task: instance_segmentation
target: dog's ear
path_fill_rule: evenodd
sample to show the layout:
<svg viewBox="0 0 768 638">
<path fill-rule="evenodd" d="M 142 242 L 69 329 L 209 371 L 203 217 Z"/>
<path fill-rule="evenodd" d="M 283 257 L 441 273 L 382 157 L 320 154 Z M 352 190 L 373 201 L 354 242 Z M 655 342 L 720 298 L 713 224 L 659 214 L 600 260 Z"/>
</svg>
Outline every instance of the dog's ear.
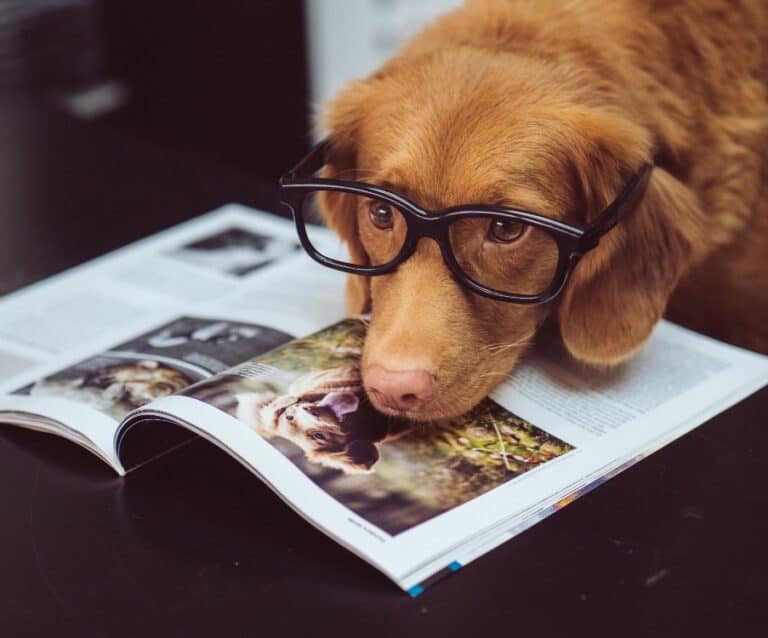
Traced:
<svg viewBox="0 0 768 638">
<path fill-rule="evenodd" d="M 372 468 L 379 458 L 379 452 L 377 447 L 373 441 L 367 440 L 353 440 L 346 448 L 343 454 L 347 472 L 354 473 L 369 472 Z"/>
<path fill-rule="evenodd" d="M 344 415 L 356 412 L 360 402 L 358 396 L 354 392 L 346 391 L 332 391 L 323 397 L 317 405 L 330 409 L 339 421 L 343 420 Z"/>
<path fill-rule="evenodd" d="M 328 139 L 330 143 L 327 158 L 327 165 L 322 173 L 323 177 L 355 180 L 358 156 L 357 142 L 361 120 L 365 109 L 369 88 L 365 82 L 351 83 L 327 108 L 323 123 L 325 129 L 329 131 Z M 363 266 L 370 263 L 359 237 L 355 204 L 355 198 L 338 192 L 323 191 L 319 198 L 320 211 L 328 226 L 339 235 L 346 245 L 353 263 Z M 346 288 L 347 310 L 348 314 L 361 314 L 370 311 L 371 302 L 369 281 L 367 277 L 348 275 Z"/>
<path fill-rule="evenodd" d="M 354 474 L 369 473 L 379 458 L 379 450 L 373 441 L 364 439 L 350 441 L 340 452 L 329 453 L 315 452 L 309 455 L 310 459 L 332 468 L 341 470 L 346 474 Z"/>
<path fill-rule="evenodd" d="M 669 298 L 681 277 L 696 255 L 704 225 L 702 215 L 693 192 L 658 165 L 653 170 L 648 187 L 641 202 L 603 237 L 599 246 L 584 256 L 574 270 L 560 303 L 557 314 L 562 339 L 569 352 L 578 359 L 591 364 L 611 365 L 627 359 L 642 346 L 665 311 Z M 614 118 L 582 121 L 581 136 L 591 141 L 577 165 L 581 204 L 587 210 L 586 221 L 591 221 L 613 200 L 633 171 L 651 156 L 649 140 L 641 129 Z"/>
</svg>

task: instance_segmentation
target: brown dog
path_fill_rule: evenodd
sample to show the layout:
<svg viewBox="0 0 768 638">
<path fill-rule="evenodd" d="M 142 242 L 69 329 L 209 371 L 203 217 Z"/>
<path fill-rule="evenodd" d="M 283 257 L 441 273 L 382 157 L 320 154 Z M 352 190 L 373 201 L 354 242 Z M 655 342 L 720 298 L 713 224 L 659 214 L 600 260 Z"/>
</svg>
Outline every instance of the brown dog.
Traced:
<svg viewBox="0 0 768 638">
<path fill-rule="evenodd" d="M 551 303 L 536 306 L 492 301 L 468 292 L 451 276 L 434 241 L 422 239 L 414 255 L 391 275 L 349 278 L 348 309 L 356 314 L 372 307 L 372 319 L 363 354 L 363 379 L 373 402 L 383 412 L 424 420 L 460 414 L 473 406 L 511 371 L 544 320 L 553 319 L 571 355 L 587 363 L 610 365 L 624 360 L 640 349 L 663 314 L 695 329 L 759 350 L 768 351 L 768 104 L 768 4 L 763 0 L 611 0 L 469 0 L 466 5 L 432 24 L 370 78 L 350 85 L 329 107 L 325 124 L 330 131 L 330 164 L 325 174 L 383 184 L 431 211 L 468 203 L 486 203 L 529 210 L 583 227 L 616 197 L 623 184 L 645 161 L 656 164 L 642 203 L 579 262 L 563 293 Z M 338 196 L 325 197 L 324 215 L 361 264 L 376 246 L 366 245 L 361 211 L 346 209 Z"/>
</svg>

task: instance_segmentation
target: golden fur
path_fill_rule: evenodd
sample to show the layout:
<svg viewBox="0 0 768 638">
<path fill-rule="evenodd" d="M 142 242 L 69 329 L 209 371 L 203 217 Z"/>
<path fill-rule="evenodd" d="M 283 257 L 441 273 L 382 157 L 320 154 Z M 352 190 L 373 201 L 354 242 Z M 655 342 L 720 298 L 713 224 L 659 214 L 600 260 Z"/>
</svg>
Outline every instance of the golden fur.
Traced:
<svg viewBox="0 0 768 638">
<path fill-rule="evenodd" d="M 423 367 L 437 376 L 437 394 L 417 420 L 454 415 L 469 409 L 510 372 L 544 320 L 556 321 L 565 346 L 577 359 L 596 364 L 614 364 L 639 350 L 662 314 L 713 336 L 768 352 L 768 104 L 768 4 L 763 0 L 612 0 L 469 0 L 463 7 L 431 24 L 370 78 L 350 85 L 330 104 L 324 124 L 331 131 L 332 149 L 328 174 L 387 184 L 429 210 L 467 203 L 492 203 L 530 210 L 582 226 L 594 218 L 645 160 L 656 164 L 642 204 L 578 264 L 562 296 L 545 306 L 508 305 L 469 294 L 450 275 L 434 242 L 422 240 L 414 256 L 393 274 L 369 279 L 351 277 L 348 288 L 349 311 L 361 312 L 372 303 L 372 320 L 362 366 L 385 359 L 388 366 Z M 326 218 L 360 260 L 365 258 L 355 210 L 346 210 L 341 198 L 330 196 L 324 202 Z"/>
</svg>

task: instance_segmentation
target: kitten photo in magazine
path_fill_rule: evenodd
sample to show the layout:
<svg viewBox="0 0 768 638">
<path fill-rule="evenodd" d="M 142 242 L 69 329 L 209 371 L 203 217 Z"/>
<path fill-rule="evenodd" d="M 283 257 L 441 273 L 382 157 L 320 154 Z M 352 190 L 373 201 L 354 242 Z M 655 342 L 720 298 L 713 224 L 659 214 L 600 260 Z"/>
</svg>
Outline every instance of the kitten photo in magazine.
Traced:
<svg viewBox="0 0 768 638">
<path fill-rule="evenodd" d="M 394 535 L 451 509 L 572 450 L 573 446 L 555 437 L 488 400 L 460 419 L 427 425 L 398 420 L 374 411 L 363 391 L 358 363 L 365 332 L 364 322 L 347 319 L 323 331 L 282 346 L 223 375 L 196 384 L 181 393 L 210 404 L 237 418 L 240 423 L 260 434 L 325 491 L 370 522 Z"/>
</svg>

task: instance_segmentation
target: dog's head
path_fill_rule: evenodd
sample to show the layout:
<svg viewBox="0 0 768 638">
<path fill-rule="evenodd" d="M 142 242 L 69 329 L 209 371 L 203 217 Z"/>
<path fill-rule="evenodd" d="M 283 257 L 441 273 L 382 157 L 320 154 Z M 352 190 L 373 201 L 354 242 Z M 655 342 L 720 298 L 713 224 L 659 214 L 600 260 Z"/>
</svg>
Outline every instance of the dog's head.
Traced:
<svg viewBox="0 0 768 638">
<path fill-rule="evenodd" d="M 349 86 L 329 107 L 325 123 L 331 144 L 325 175 L 385 185 L 431 211 L 474 202 L 524 209 L 581 226 L 593 220 L 617 195 L 639 166 L 653 160 L 655 143 L 643 122 L 636 121 L 600 78 L 587 77 L 563 63 L 538 62 L 509 53 L 461 46 L 394 59 L 373 77 Z M 348 307 L 351 312 L 373 312 L 362 360 L 364 382 L 373 403 L 384 412 L 424 420 L 460 414 L 472 407 L 509 373 L 546 318 L 553 318 L 570 353 L 584 362 L 605 365 L 624 360 L 640 348 L 663 313 L 669 297 L 692 256 L 702 224 L 694 195 L 668 172 L 657 165 L 641 203 L 577 265 L 562 295 L 544 306 L 498 302 L 473 294 L 454 279 L 433 240 L 421 239 L 414 254 L 392 274 L 368 278 L 352 276 L 348 284 Z M 345 241 L 354 260 L 365 265 L 380 248 L 368 211 L 356 207 L 345 194 L 327 193 L 319 202 L 328 223 Z M 522 288 L 537 276 L 535 264 L 515 271 Z M 536 248 L 522 241 L 502 261 L 510 263 Z M 509 273 L 500 266 L 499 272 L 487 274 L 502 281 Z M 378 391 L 382 377 L 388 384 L 387 392 Z"/>
<path fill-rule="evenodd" d="M 254 395 L 239 395 L 237 416 L 266 436 L 280 436 L 301 448 L 308 460 L 351 474 L 369 472 L 379 459 L 378 443 L 387 437 L 389 430 L 387 419 L 378 414 L 361 398 L 362 390 L 358 369 L 350 367 L 312 372 L 294 381 L 287 395 L 279 396 L 265 402 Z"/>
<path fill-rule="evenodd" d="M 374 440 L 363 438 L 355 426 L 353 414 L 358 410 L 360 402 L 357 394 L 347 391 L 334 391 L 315 401 L 299 399 L 283 410 L 278 417 L 277 434 L 290 440 L 302 449 L 309 460 L 350 473 L 368 472 L 380 457 Z"/>
</svg>

